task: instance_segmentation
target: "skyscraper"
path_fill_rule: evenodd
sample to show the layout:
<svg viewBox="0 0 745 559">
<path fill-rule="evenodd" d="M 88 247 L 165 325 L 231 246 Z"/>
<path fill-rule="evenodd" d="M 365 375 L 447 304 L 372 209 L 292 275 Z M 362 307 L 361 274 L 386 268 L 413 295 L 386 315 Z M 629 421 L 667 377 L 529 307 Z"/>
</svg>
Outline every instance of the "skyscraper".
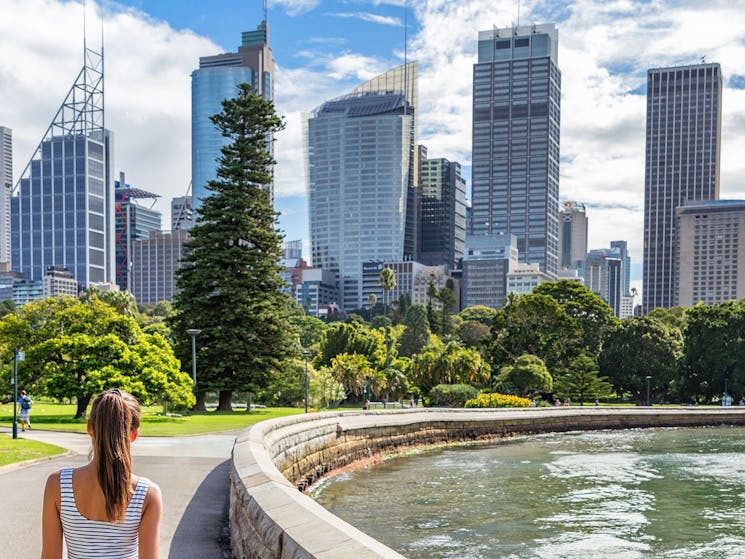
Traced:
<svg viewBox="0 0 745 559">
<path fill-rule="evenodd" d="M 559 243 L 560 251 L 559 266 L 563 269 L 572 268 L 577 269 L 582 268 L 581 264 L 586 258 L 588 247 L 588 219 L 585 212 L 585 205 L 574 201 L 566 201 L 562 206 L 559 213 Z"/>
<path fill-rule="evenodd" d="M 478 32 L 478 62 L 474 65 L 473 88 L 472 234 L 510 233 L 516 236 L 520 262 L 537 263 L 543 271 L 555 277 L 558 268 L 559 144 L 561 77 L 558 67 L 558 32 L 554 24 L 546 24 L 498 29 Z"/>
<path fill-rule="evenodd" d="M 111 174 L 113 153 L 112 133 L 104 128 L 104 99 L 103 54 L 86 48 L 84 66 L 21 176 L 17 193 L 11 200 L 11 262 L 13 270 L 22 272 L 29 281 L 41 281 L 49 267 L 65 267 L 72 273 L 81 289 L 93 283 L 114 283 L 114 194 Z"/>
<path fill-rule="evenodd" d="M 410 159 L 414 151 L 413 125 L 414 121 L 413 109 L 402 92 L 369 91 L 351 94 L 325 103 L 313 111 L 306 120 L 305 148 L 312 265 L 338 273 L 342 307 L 347 310 L 362 308 L 362 264 L 369 261 L 397 262 L 404 260 L 405 252 L 411 165 Z"/>
<path fill-rule="evenodd" d="M 221 101 L 233 98 L 238 94 L 237 84 L 250 83 L 265 99 L 273 99 L 274 75 L 274 61 L 269 44 L 269 29 L 267 21 L 263 21 L 255 31 L 242 33 L 242 43 L 237 52 L 204 57 L 200 57 L 199 68 L 192 73 L 192 167 L 193 203 L 195 210 L 201 206 L 201 200 L 210 193 L 205 189 L 208 182 L 216 178 L 217 160 L 220 156 L 220 150 L 228 141 L 215 127 L 209 118 L 222 110 Z"/>
<path fill-rule="evenodd" d="M 160 196 L 138 188 L 134 188 L 125 181 L 124 173 L 120 173 L 120 180 L 115 182 L 115 228 L 116 232 L 115 251 L 115 279 L 118 286 L 123 290 L 128 290 L 130 280 L 132 264 L 132 247 L 134 241 L 148 238 L 151 231 L 161 231 L 161 213 L 141 204 L 137 200 L 156 200 Z"/>
<path fill-rule="evenodd" d="M 460 164 L 443 158 L 429 159 L 425 157 L 421 160 L 420 179 L 420 199 L 419 218 L 420 228 L 418 261 L 427 265 L 445 265 L 452 270 L 463 256 L 465 248 L 465 211 L 466 183 L 462 177 Z"/>
<path fill-rule="evenodd" d="M 690 201 L 715 200 L 719 198 L 719 170 L 721 139 L 721 112 L 722 78 L 720 66 L 716 63 L 653 69 L 648 70 L 647 82 L 646 153 L 645 186 L 643 279 L 643 313 L 658 307 L 670 307 L 674 305 L 676 279 L 675 272 L 676 208 Z"/>
<path fill-rule="evenodd" d="M 745 200 L 718 200 L 716 201 L 692 202 L 676 209 L 677 216 L 676 305 L 692 306 L 700 302 L 712 304 L 745 298 L 745 243 L 742 238 L 745 233 Z"/>
<path fill-rule="evenodd" d="M 0 126 L 0 271 L 3 266 L 8 266 L 10 262 L 11 230 L 11 217 L 10 202 L 13 184 L 12 179 L 12 172 L 13 168 L 12 161 L 12 132 L 10 128 Z"/>
<path fill-rule="evenodd" d="M 194 223 L 193 216 L 193 200 L 191 195 L 190 195 L 173 198 L 171 202 L 171 231 L 182 230 L 189 230 Z"/>
</svg>

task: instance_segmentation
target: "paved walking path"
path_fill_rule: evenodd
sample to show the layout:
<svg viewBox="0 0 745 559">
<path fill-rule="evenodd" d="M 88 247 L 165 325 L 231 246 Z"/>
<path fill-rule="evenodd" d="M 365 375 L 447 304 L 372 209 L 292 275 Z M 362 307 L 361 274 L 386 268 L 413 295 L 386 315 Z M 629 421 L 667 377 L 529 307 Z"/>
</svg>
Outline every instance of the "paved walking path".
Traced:
<svg viewBox="0 0 745 559">
<path fill-rule="evenodd" d="M 164 501 L 164 513 L 161 528 L 161 557 L 171 559 L 222 559 L 230 557 L 228 535 L 228 484 L 229 460 L 235 433 L 182 437 L 140 437 L 133 445 L 133 471 L 151 479 L 161 487 Z M 41 551 L 41 513 L 44 484 L 49 474 L 63 467 L 81 465 L 86 463 L 91 441 L 87 435 L 34 430 L 18 434 L 23 437 L 57 445 L 72 450 L 72 454 L 55 459 L 42 461 L 29 466 L 0 468 L 0 518 L 0 555 L 21 559 L 38 559 Z M 0 432 L 9 432 L 8 428 L 0 428 Z"/>
</svg>

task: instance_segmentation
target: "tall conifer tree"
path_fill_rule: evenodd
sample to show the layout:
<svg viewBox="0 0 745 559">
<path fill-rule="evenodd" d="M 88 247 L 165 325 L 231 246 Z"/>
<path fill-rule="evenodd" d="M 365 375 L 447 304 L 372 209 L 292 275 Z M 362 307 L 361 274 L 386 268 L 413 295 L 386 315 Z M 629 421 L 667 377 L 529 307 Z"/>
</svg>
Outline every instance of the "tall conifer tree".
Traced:
<svg viewBox="0 0 745 559">
<path fill-rule="evenodd" d="M 294 338 L 289 331 L 289 297 L 279 291 L 283 283 L 279 261 L 282 256 L 282 237 L 276 229 L 276 217 L 267 185 L 271 183 L 274 161 L 267 145 L 270 138 L 284 126 L 271 101 L 263 98 L 249 84 L 239 84 L 237 98 L 222 101 L 222 111 L 210 119 L 230 142 L 222 148 L 216 179 L 209 182 L 206 189 L 210 192 L 197 211 L 197 222 L 190 232 L 191 238 L 187 245 L 186 266 L 179 271 L 177 282 L 179 292 L 174 305 L 176 313 L 171 321 L 178 354 L 184 363 L 191 363 L 191 341 L 185 330 L 193 328 L 202 330 L 197 339 L 197 406 L 203 406 L 206 391 L 219 391 L 219 411 L 230 411 L 233 391 L 253 392 L 265 384 L 287 356 L 294 352 Z"/>
</svg>

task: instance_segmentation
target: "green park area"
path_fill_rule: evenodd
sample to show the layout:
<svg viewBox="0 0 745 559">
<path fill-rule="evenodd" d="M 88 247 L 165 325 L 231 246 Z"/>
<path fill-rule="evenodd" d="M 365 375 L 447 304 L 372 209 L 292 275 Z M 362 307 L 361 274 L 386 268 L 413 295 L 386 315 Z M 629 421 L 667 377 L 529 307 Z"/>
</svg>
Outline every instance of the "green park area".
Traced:
<svg viewBox="0 0 745 559">
<path fill-rule="evenodd" d="M 140 432 L 140 436 L 180 436 L 239 430 L 261 421 L 304 412 L 301 408 L 278 407 L 274 408 L 254 408 L 250 413 L 246 413 L 245 407 L 237 408 L 232 412 L 192 412 L 181 414 L 163 414 L 161 406 L 144 407 Z M 34 404 L 31 420 L 34 429 L 86 433 L 86 419 L 75 419 L 76 405 L 60 404 L 40 401 Z M 0 404 L 0 425 L 12 427 L 12 404 Z"/>
<path fill-rule="evenodd" d="M 36 441 L 26 440 L 21 438 L 13 440 L 10 434 L 0 434 L 0 467 L 19 462 L 37 459 L 62 453 L 64 449 L 48 444 Z"/>
</svg>

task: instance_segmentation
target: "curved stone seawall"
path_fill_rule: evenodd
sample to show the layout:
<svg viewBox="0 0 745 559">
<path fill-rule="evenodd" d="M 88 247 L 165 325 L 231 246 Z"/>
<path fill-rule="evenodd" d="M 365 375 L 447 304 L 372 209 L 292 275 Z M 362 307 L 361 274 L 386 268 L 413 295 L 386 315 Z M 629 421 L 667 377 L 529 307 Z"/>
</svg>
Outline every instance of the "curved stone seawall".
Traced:
<svg viewBox="0 0 745 559">
<path fill-rule="evenodd" d="M 722 425 L 745 425 L 745 408 L 614 408 L 576 407 L 496 410 L 428 409 L 314 413 L 261 422 L 241 433 L 236 440 L 231 471 L 230 524 L 233 554 L 238 559 L 333 559 L 404 558 L 402 556 L 333 515 L 300 491 L 328 472 L 373 455 L 415 445 L 496 438 L 525 434 L 585 430 Z"/>
</svg>

